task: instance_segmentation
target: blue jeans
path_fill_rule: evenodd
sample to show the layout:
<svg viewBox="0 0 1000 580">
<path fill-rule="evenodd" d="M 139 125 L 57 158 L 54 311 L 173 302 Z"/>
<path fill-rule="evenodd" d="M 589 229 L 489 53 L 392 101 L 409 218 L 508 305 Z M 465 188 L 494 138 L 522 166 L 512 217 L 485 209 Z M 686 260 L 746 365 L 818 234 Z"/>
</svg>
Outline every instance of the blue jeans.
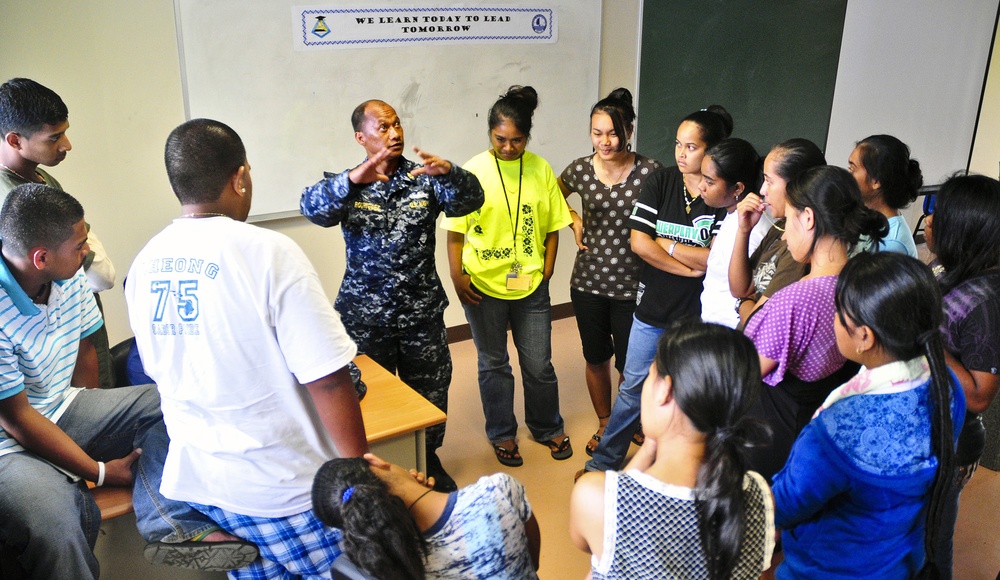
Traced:
<svg viewBox="0 0 1000 580">
<path fill-rule="evenodd" d="M 945 506 L 934 542 L 935 562 L 940 573 L 939 580 L 951 580 L 953 576 L 953 549 L 954 531 L 957 519 L 960 502 L 960 493 L 971 479 L 979 464 L 978 460 L 972 464 L 956 466 L 950 488 L 943 500 Z"/>
<path fill-rule="evenodd" d="M 19 561 L 32 577 L 57 578 L 97 578 L 99 567 L 93 552 L 100 524 L 100 513 L 84 482 L 77 482 L 31 452 L 19 452 L 0 456 L 0 539 L 20 554 Z M 183 502 L 168 500 L 158 492 L 168 443 L 155 385 L 108 390 L 82 390 L 56 424 L 94 459 L 105 462 L 125 456 L 137 447 L 144 451 L 134 465 L 133 502 L 139 531 L 147 541 L 183 541 L 217 527 L 215 523 Z"/>
<path fill-rule="evenodd" d="M 502 300 L 480 293 L 483 297 L 478 305 L 463 305 L 478 354 L 478 372 L 480 392 L 486 421 L 486 433 L 492 444 L 515 439 L 518 425 L 514 413 L 514 380 L 507 350 L 507 328 L 509 323 L 520 363 L 525 403 L 525 422 L 536 441 L 547 441 L 564 434 L 564 423 L 559 410 L 558 382 L 551 362 L 551 308 L 547 281 L 543 281 L 533 293 L 523 298 L 514 300 Z"/>
<path fill-rule="evenodd" d="M 593 457 L 585 465 L 587 471 L 619 470 L 627 454 L 632 437 L 640 424 L 640 412 L 641 390 L 655 356 L 657 343 L 664 329 L 644 323 L 634 317 L 630 334 L 623 382 L 615 399 L 610 417 L 600 442 L 594 451 Z"/>
</svg>

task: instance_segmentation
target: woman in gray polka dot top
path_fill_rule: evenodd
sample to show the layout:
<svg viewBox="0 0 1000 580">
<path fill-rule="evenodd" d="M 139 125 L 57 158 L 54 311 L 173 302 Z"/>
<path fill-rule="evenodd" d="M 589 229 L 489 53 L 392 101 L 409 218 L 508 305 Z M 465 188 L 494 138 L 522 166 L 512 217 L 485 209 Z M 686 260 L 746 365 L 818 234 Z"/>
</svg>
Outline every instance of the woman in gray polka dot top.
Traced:
<svg viewBox="0 0 1000 580">
<path fill-rule="evenodd" d="M 646 176 L 662 165 L 657 161 L 632 152 L 630 143 L 635 119 L 631 92 L 620 87 L 597 103 L 591 110 L 591 137 L 595 153 L 570 162 L 559 178 L 564 195 L 579 194 L 582 201 L 582 216 L 572 209 L 574 235 L 579 248 L 571 280 L 571 294 L 584 352 L 587 387 L 600 424 L 585 451 L 590 455 L 601 437 L 611 411 L 611 361 L 612 355 L 621 380 L 635 305 L 641 259 L 631 251 L 629 217 Z"/>
</svg>

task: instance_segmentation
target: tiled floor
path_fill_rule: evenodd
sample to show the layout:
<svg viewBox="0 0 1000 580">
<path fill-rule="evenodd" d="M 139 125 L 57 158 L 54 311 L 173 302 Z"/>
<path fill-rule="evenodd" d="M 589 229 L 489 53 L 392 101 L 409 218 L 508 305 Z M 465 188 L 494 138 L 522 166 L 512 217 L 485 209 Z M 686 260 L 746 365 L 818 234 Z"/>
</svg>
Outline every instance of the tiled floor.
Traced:
<svg viewBox="0 0 1000 580">
<path fill-rule="evenodd" d="M 577 579 L 585 577 L 589 569 L 589 557 L 575 548 L 568 538 L 568 500 L 575 472 L 583 467 L 585 460 L 584 446 L 597 425 L 584 382 L 582 357 L 578 332 L 573 318 L 556 321 L 553 325 L 553 363 L 560 381 L 560 395 L 562 411 L 576 454 L 565 462 L 552 460 L 546 447 L 531 442 L 522 424 L 519 443 L 525 463 L 521 468 L 502 467 L 495 459 L 483 429 L 484 422 L 477 385 L 475 348 L 470 340 L 451 345 L 455 367 L 449 403 L 448 429 L 440 457 L 459 485 L 467 485 L 482 475 L 505 471 L 515 476 L 524 484 L 542 531 L 541 564 L 539 574 L 542 579 Z M 956 535 L 955 580 L 994 580 L 1000 567 L 1000 535 L 996 530 L 1000 517 L 1000 473 L 980 469 L 964 492 Z M 517 417 L 524 418 L 518 377 Z M 508 347 L 517 376 L 516 354 L 512 344 Z"/>
</svg>

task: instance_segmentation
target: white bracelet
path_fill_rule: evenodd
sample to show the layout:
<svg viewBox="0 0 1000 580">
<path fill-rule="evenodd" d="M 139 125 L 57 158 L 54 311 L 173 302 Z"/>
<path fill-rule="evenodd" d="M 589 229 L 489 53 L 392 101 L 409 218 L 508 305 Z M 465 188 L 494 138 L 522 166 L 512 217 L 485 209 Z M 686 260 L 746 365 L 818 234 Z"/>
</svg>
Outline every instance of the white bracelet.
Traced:
<svg viewBox="0 0 1000 580">
<path fill-rule="evenodd" d="M 105 468 L 105 463 L 98 460 L 98 477 L 95 483 L 97 487 L 101 487 L 104 482 L 106 473 Z"/>
<path fill-rule="evenodd" d="M 678 243 L 675 239 L 669 248 L 668 251 L 668 255 L 673 258 L 675 248 Z"/>
</svg>

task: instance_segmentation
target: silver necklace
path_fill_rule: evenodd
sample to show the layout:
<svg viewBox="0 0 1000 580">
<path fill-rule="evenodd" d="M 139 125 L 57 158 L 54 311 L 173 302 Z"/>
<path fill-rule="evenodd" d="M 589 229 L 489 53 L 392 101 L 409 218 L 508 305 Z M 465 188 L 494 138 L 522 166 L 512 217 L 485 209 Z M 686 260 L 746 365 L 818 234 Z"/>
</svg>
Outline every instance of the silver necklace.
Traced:
<svg viewBox="0 0 1000 580">
<path fill-rule="evenodd" d="M 37 180 L 27 178 L 22 175 L 16 171 L 9 167 L 4 164 L 0 164 L 4 169 L 21 179 L 27 182 L 32 183 L 38 183 Z"/>
<path fill-rule="evenodd" d="M 193 212 L 195 213 L 184 214 L 179 217 L 184 218 L 190 218 L 213 217 L 229 217 L 222 213 L 208 212 Z"/>
<path fill-rule="evenodd" d="M 623 169 L 619 173 L 616 179 L 610 184 L 605 184 L 609 191 L 615 186 L 621 183 L 624 176 L 628 172 L 634 167 L 634 161 L 631 163 L 627 163 Z M 607 170 L 607 167 L 605 163 L 602 158 L 601 163 L 601 170 L 605 173 L 606 177 L 610 179 L 611 175 Z"/>
</svg>

